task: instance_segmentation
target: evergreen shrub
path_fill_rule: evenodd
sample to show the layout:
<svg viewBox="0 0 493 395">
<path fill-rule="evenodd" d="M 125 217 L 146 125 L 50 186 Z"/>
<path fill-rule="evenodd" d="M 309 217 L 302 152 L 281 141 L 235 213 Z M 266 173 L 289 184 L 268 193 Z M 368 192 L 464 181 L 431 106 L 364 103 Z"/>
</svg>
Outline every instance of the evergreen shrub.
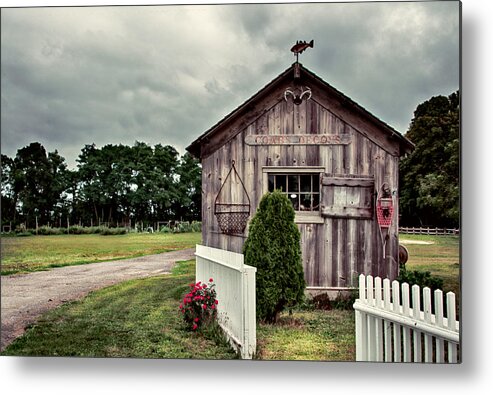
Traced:
<svg viewBox="0 0 493 395">
<path fill-rule="evenodd" d="M 276 322 L 281 311 L 303 302 L 305 285 L 300 242 L 300 233 L 294 221 L 295 213 L 291 203 L 286 196 L 279 191 L 274 192 L 263 195 L 256 213 L 250 223 L 249 234 L 244 246 L 245 264 L 256 267 L 256 295 L 257 317 L 260 321 L 271 322 Z"/>
</svg>

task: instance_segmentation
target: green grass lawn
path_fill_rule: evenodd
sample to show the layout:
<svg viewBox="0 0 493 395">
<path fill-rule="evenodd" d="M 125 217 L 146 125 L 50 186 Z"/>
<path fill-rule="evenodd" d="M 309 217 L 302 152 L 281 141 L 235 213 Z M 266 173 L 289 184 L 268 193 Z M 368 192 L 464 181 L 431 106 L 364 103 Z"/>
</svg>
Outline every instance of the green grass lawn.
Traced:
<svg viewBox="0 0 493 395">
<path fill-rule="evenodd" d="M 412 235 L 403 234 L 399 236 L 400 240 L 415 240 L 429 242 L 433 244 L 404 244 L 408 250 L 409 254 L 409 259 L 405 266 L 409 270 L 429 271 L 433 275 L 442 278 L 444 282 L 443 292 L 453 291 L 459 299 L 460 297 L 460 256 L 459 252 L 460 240 L 459 236 L 442 236 Z"/>
<path fill-rule="evenodd" d="M 2 355 L 31 356 L 135 357 L 142 358 L 162 358 L 233 359 L 238 357 L 224 341 L 217 341 L 217 337 L 186 331 L 178 307 L 184 294 L 188 291 L 188 284 L 194 281 L 195 261 L 179 262 L 170 275 L 129 281 L 90 293 L 87 297 L 79 301 L 68 303 L 47 313 L 23 335 L 6 348 Z M 282 315 L 278 325 L 259 324 L 257 331 L 258 346 L 256 358 L 263 360 L 354 360 L 354 315 L 352 311 L 324 311 L 306 307 Z"/>
<path fill-rule="evenodd" d="M 355 361 L 355 335 L 354 312 L 350 310 L 332 310 L 328 311 L 306 308 L 293 311 L 291 315 L 284 312 L 277 324 L 258 324 L 257 329 L 257 359 L 266 360 L 300 360 L 323 361 Z"/>
<path fill-rule="evenodd" d="M 53 267 L 82 264 L 128 258 L 159 253 L 193 247 L 201 241 L 201 233 L 179 233 L 175 234 L 165 233 L 130 233 L 125 235 L 103 236 L 99 234 L 19 237 L 1 237 L 1 275 L 49 269 Z"/>
<path fill-rule="evenodd" d="M 185 331 L 178 308 L 181 298 L 188 290 L 188 284 L 194 280 L 194 261 L 179 264 L 170 275 L 130 281 L 92 293 L 83 300 L 67 304 L 44 315 L 41 320 L 7 348 L 3 355 L 68 355 L 110 357 L 229 359 L 237 357 L 224 342 L 217 343 L 213 338 Z M 353 310 L 316 310 L 309 303 L 299 308 L 282 314 L 280 320 L 276 325 L 257 324 L 257 350 L 256 359 L 271 360 L 353 361 L 355 357 L 354 314 Z M 444 291 L 453 290 L 460 298 L 459 259 L 459 237 L 401 235 L 401 239 L 432 241 L 430 245 L 406 245 L 409 251 L 408 269 L 428 271 L 444 279 Z M 156 240 L 171 240 L 177 236 L 184 237 L 183 243 L 196 243 L 195 234 L 181 235 L 143 235 L 133 241 Z M 124 240 L 125 236 L 111 236 L 107 240 L 115 240 L 120 237 Z"/>
<path fill-rule="evenodd" d="M 160 358 L 233 359 L 237 356 L 224 341 L 218 343 L 213 337 L 187 331 L 184 326 L 178 307 L 184 293 L 188 292 L 188 284 L 194 281 L 194 261 L 182 262 L 168 275 L 129 281 L 91 293 L 82 300 L 66 304 L 46 314 L 22 336 L 6 348 L 2 355 L 108 357 Z"/>
</svg>

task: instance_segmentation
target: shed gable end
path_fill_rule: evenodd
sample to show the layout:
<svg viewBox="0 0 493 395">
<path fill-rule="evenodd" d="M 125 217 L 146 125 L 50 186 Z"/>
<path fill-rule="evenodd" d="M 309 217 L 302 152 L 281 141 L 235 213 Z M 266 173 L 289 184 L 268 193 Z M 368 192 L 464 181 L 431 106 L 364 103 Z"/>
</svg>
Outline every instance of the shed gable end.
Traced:
<svg viewBox="0 0 493 395">
<path fill-rule="evenodd" d="M 275 107 L 285 103 L 295 107 L 301 107 L 304 103 L 312 101 L 316 103 L 345 123 L 392 155 L 399 157 L 413 148 L 412 143 L 389 126 L 374 116 L 340 92 L 300 65 L 301 77 L 295 81 L 293 77 L 293 67 L 287 70 L 247 101 L 206 132 L 190 145 L 187 150 L 197 157 L 205 158 L 264 116 Z M 296 90 L 296 87 L 309 93 L 309 95 L 302 95 L 294 106 L 293 102 L 294 96 L 290 97 L 285 92 Z M 323 132 L 310 130 L 305 133 L 318 134 L 323 134 Z M 303 112 L 299 116 L 312 117 L 307 111 Z M 271 134 L 273 133 L 259 130 L 257 134 Z M 289 131 L 279 130 L 279 134 L 290 134 Z M 295 138 L 282 143 L 287 144 Z"/>
</svg>

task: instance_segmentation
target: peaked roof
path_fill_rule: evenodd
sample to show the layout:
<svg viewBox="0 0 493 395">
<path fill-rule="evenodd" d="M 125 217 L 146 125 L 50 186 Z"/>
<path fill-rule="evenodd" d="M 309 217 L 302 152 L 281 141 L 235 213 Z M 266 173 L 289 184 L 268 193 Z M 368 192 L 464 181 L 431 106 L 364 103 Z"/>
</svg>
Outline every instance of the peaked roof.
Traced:
<svg viewBox="0 0 493 395">
<path fill-rule="evenodd" d="M 408 139 L 389 125 L 372 114 L 367 110 L 326 82 L 309 70 L 304 67 L 299 63 L 293 63 L 293 64 L 246 101 L 231 112 L 201 135 L 185 149 L 199 159 L 202 151 L 201 148 L 203 144 L 208 142 L 222 127 L 244 115 L 250 111 L 253 105 L 259 102 L 278 86 L 285 81 L 292 82 L 295 65 L 299 66 L 301 77 L 314 80 L 325 90 L 330 94 L 337 98 L 345 107 L 350 107 L 361 116 L 374 124 L 386 134 L 393 139 L 398 140 L 401 153 L 402 154 L 411 152 L 414 148 L 414 144 Z M 233 138 L 236 133 L 229 137 Z"/>
</svg>

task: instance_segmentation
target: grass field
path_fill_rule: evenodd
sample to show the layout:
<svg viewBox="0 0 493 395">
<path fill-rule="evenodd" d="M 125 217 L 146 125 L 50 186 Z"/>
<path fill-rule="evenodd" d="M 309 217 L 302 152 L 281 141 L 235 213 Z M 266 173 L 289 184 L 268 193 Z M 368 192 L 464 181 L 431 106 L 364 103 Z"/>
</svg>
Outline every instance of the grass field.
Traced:
<svg viewBox="0 0 493 395">
<path fill-rule="evenodd" d="M 300 360 L 323 361 L 355 361 L 355 339 L 354 310 L 316 310 L 312 308 L 294 310 L 292 314 L 283 313 L 278 323 L 274 324 L 257 324 L 257 359 L 266 360 Z"/>
<path fill-rule="evenodd" d="M 233 359 L 237 356 L 226 342 L 218 342 L 213 338 L 185 330 L 178 307 L 187 285 L 194 280 L 194 261 L 182 262 L 168 275 L 129 281 L 91 293 L 82 300 L 66 304 L 46 314 L 22 336 L 6 348 L 1 355 L 108 357 L 159 358 Z"/>
<path fill-rule="evenodd" d="M 453 291 L 460 300 L 460 238 L 457 236 L 439 236 L 417 235 L 405 235 L 400 235 L 400 240 L 424 241 L 433 244 L 404 244 L 409 252 L 409 259 L 405 266 L 409 270 L 430 271 L 432 275 L 442 278 L 444 282 L 443 292 Z"/>
<path fill-rule="evenodd" d="M 82 235 L 37 236 L 25 237 L 1 237 L 1 274 L 5 275 L 14 273 L 44 270 L 55 267 L 74 265 L 128 258 L 159 253 L 193 247 L 201 241 L 201 233 L 179 233 L 175 234 L 155 233 L 130 233 L 125 235 L 103 236 L 98 234 Z"/>
<path fill-rule="evenodd" d="M 170 275 L 127 282 L 91 293 L 88 297 L 80 301 L 67 304 L 46 314 L 40 321 L 6 349 L 3 355 L 66 355 L 113 357 L 169 358 L 225 359 L 237 358 L 224 342 L 218 343 L 211 338 L 184 330 L 178 308 L 182 296 L 188 289 L 187 284 L 194 280 L 194 261 L 179 264 Z M 316 310 L 309 303 L 290 313 L 284 312 L 276 325 L 257 324 L 257 359 L 270 360 L 353 361 L 355 357 L 354 314 L 353 310 Z M 444 279 L 444 291 L 453 290 L 460 298 L 459 253 L 459 237 L 401 235 L 401 239 L 433 242 L 427 245 L 406 244 L 410 257 L 406 265 L 409 270 L 429 271 Z"/>
<path fill-rule="evenodd" d="M 224 341 L 219 341 L 213 336 L 186 331 L 178 307 L 184 294 L 188 291 L 188 284 L 194 281 L 195 261 L 179 262 L 170 275 L 129 281 L 91 293 L 84 299 L 66 304 L 47 313 L 23 335 L 6 348 L 2 355 L 113 357 L 159 358 L 233 359 L 238 357 Z M 354 360 L 354 315 L 352 311 L 324 311 L 306 307 L 282 315 L 278 325 L 259 324 L 257 331 L 258 346 L 256 358 L 263 360 Z"/>
</svg>

